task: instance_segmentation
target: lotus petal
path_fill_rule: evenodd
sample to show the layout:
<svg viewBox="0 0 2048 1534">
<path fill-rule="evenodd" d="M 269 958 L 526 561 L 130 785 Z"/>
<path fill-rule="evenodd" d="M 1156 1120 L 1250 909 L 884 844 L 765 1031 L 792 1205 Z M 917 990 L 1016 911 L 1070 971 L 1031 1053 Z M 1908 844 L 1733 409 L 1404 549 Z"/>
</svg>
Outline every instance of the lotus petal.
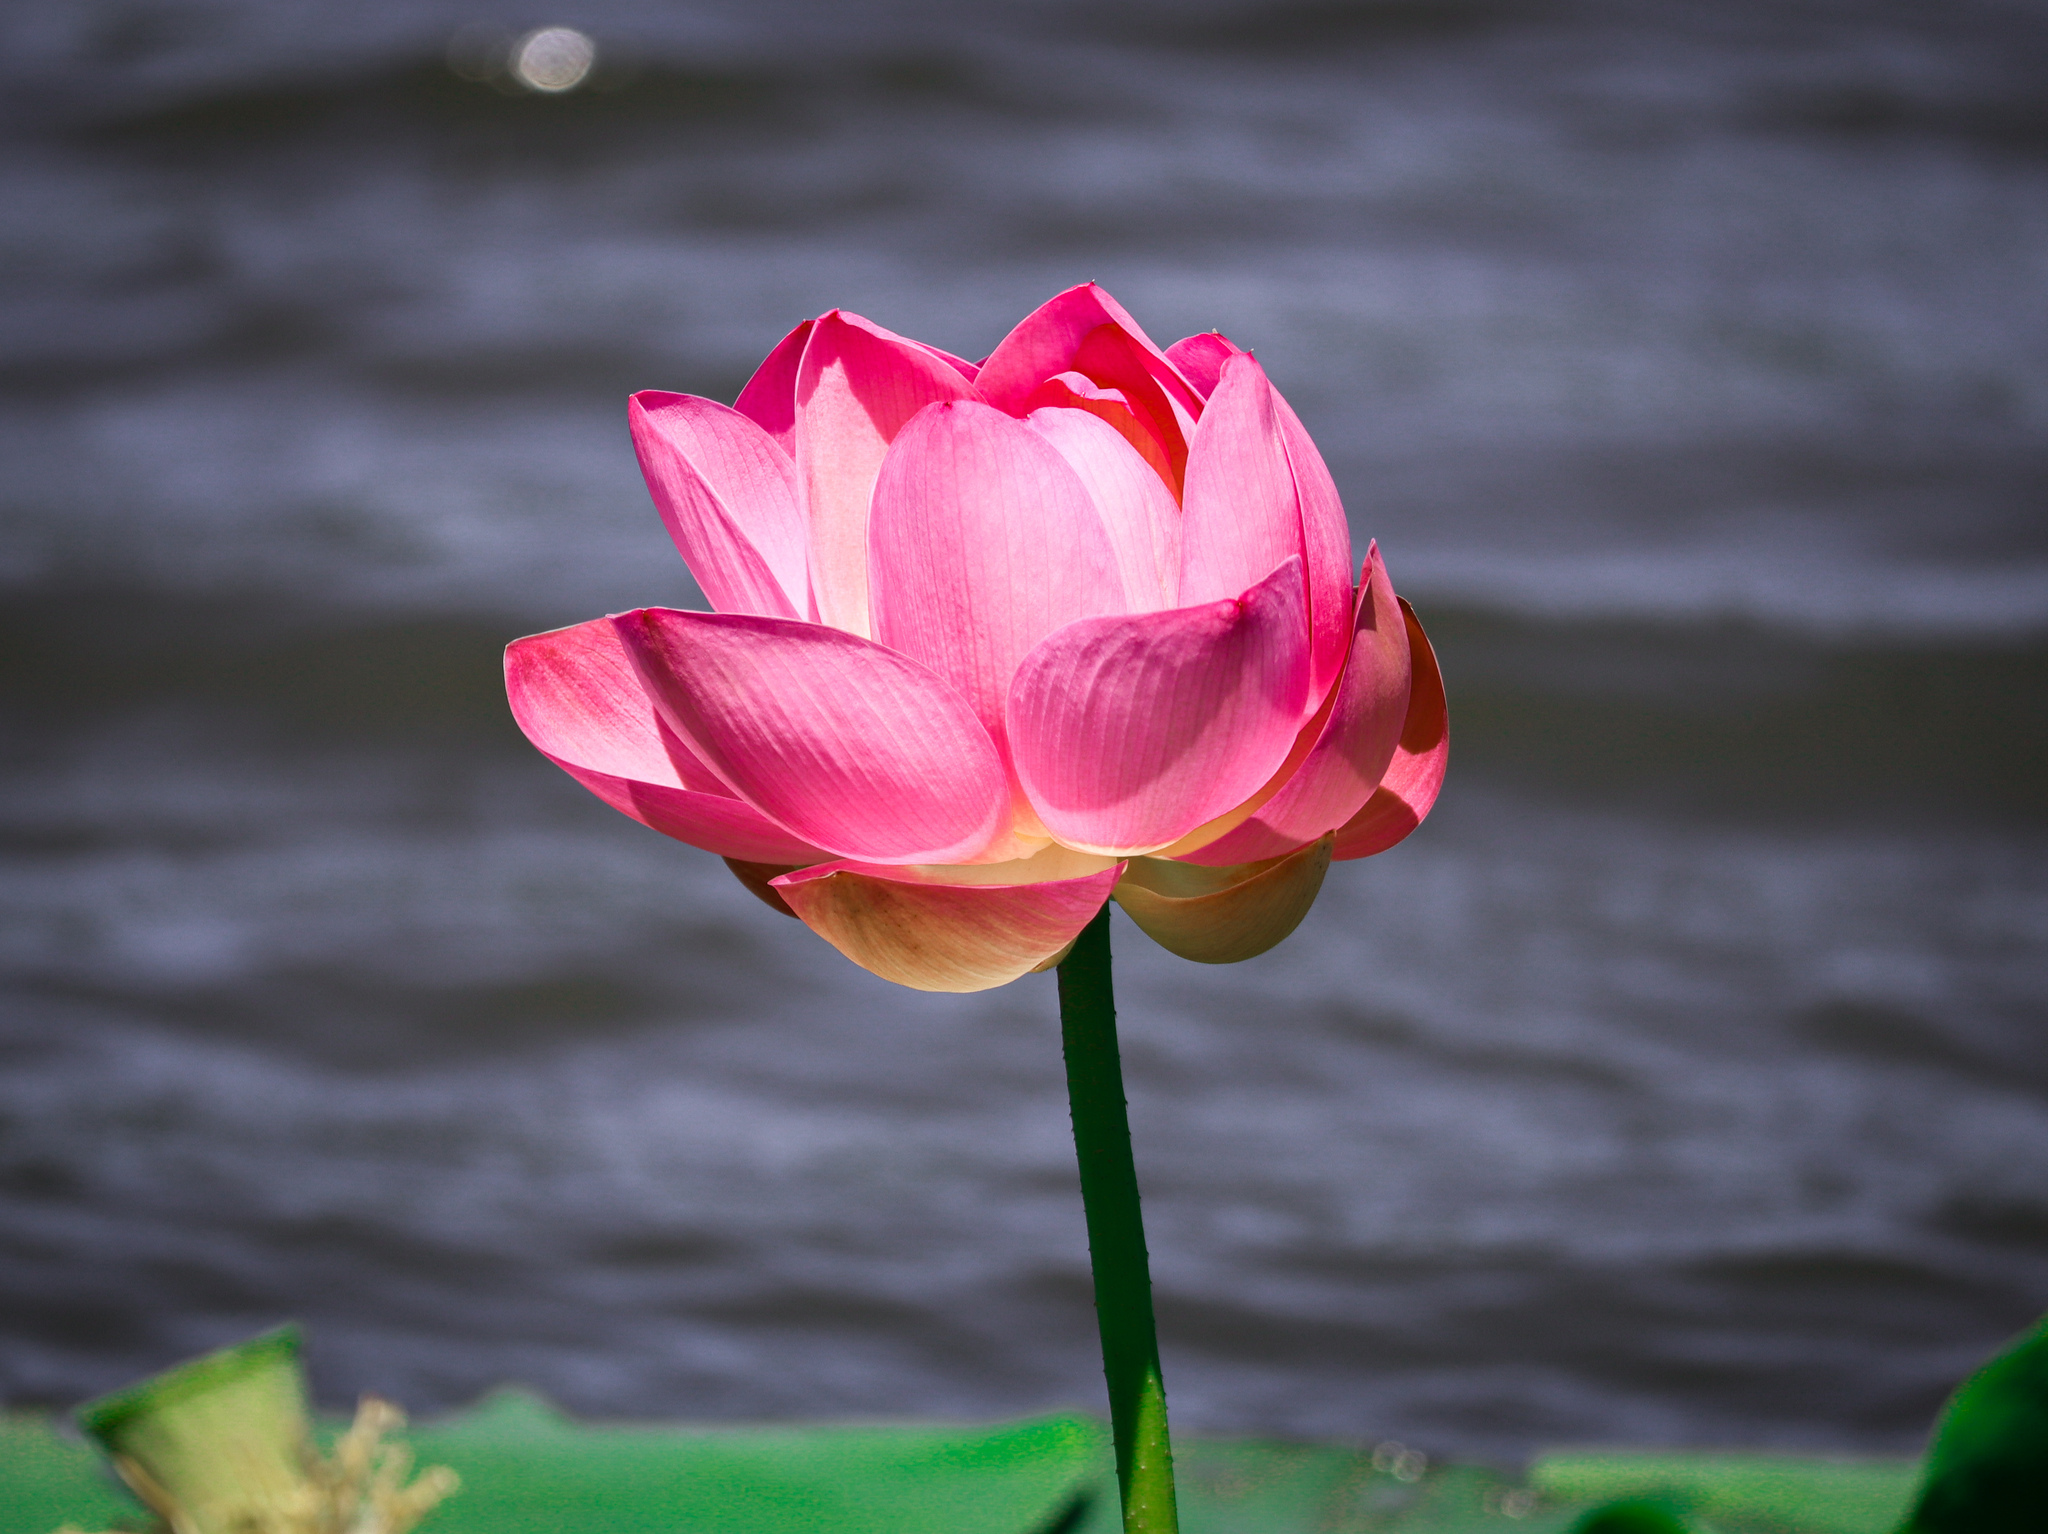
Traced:
<svg viewBox="0 0 2048 1534">
<path fill-rule="evenodd" d="M 1057 410 L 1088 413 L 1114 429 L 1141 457 L 1177 509 L 1177 493 L 1183 477 L 1185 453 L 1184 443 L 1177 458 L 1170 456 L 1150 416 L 1142 420 L 1121 389 L 1102 387 L 1080 372 L 1066 372 L 1044 381 L 1027 399 L 1025 415 L 1035 417 Z"/>
<path fill-rule="evenodd" d="M 756 370 L 735 401 L 734 408 L 763 428 L 792 461 L 795 457 L 796 385 L 801 359 L 815 322 L 806 319 L 785 336 Z"/>
<path fill-rule="evenodd" d="M 917 410 L 939 401 L 979 399 L 975 389 L 952 365 L 929 350 L 854 315 L 834 311 L 818 319 L 805 346 L 797 380 L 795 442 L 802 505 L 809 536 L 809 570 L 813 605 L 818 621 L 864 637 L 870 634 L 867 536 L 870 503 L 875 481 L 890 442 Z"/>
<path fill-rule="evenodd" d="M 739 882 L 762 902 L 781 914 L 796 919 L 796 914 L 772 885 L 773 880 L 783 875 L 796 872 L 801 865 L 791 865 L 748 861 L 727 857 L 723 860 Z"/>
<path fill-rule="evenodd" d="M 774 879 L 772 885 L 800 919 L 856 963 L 887 980 L 925 991 L 973 992 L 1004 984 L 1057 959 L 1104 904 L 1122 869 L 1120 864 L 1072 879 L 1011 885 L 939 883 L 923 871 L 838 862 L 805 869 Z"/>
<path fill-rule="evenodd" d="M 1158 850 L 1245 799 L 1268 779 L 1288 753 L 1300 724 L 1308 680 L 1307 633 L 1301 562 L 1297 554 L 1237 597 L 1151 614 L 1080 620 L 1054 633 L 1026 657 L 1012 685 L 1008 707 L 1009 741 L 1019 779 L 1046 828 L 1061 841 L 1080 850 L 1116 856 Z"/>
<path fill-rule="evenodd" d="M 1353 598 L 1350 529 L 1336 486 L 1320 453 L 1300 419 L 1276 388 L 1272 393 L 1274 416 L 1286 453 L 1296 493 L 1304 557 L 1307 565 L 1313 635 L 1312 697 L 1323 699 L 1345 666 L 1352 640 Z"/>
<path fill-rule="evenodd" d="M 645 479 L 665 526 L 712 607 L 720 611 L 798 617 L 807 611 L 806 537 L 799 509 L 794 464 L 766 431 L 738 411 L 699 397 L 645 390 L 629 401 L 629 423 Z"/>
<path fill-rule="evenodd" d="M 1298 926 L 1317 896 L 1331 860 L 1332 838 L 1328 835 L 1285 856 L 1224 868 L 1200 867 L 1153 858 L 1132 859 L 1113 896 L 1147 935 L 1178 956 L 1203 963 L 1231 963 L 1251 958 L 1274 947 Z"/>
<path fill-rule="evenodd" d="M 1349 530 L 1327 470 L 1299 422 L 1249 353 L 1226 357 L 1217 388 L 1211 396 L 1191 445 L 1184 499 L 1181 600 L 1213 597 L 1235 588 L 1291 553 L 1303 556 L 1308 578 L 1312 644 L 1311 698 L 1319 705 L 1342 670 L 1348 645 L 1353 589 L 1350 574 Z"/>
<path fill-rule="evenodd" d="M 1028 398 L 1043 380 L 1076 369 L 1076 357 L 1087 337 L 1103 325 L 1112 325 L 1129 336 L 1149 362 L 1146 372 L 1190 420 L 1201 413 L 1201 399 L 1122 306 L 1094 283 L 1083 284 L 1057 295 L 1019 323 L 982 363 L 975 383 L 986 400 L 1013 415 L 1026 414 Z"/>
<path fill-rule="evenodd" d="M 961 694 L 923 665 L 882 645 L 827 627 L 778 618 L 643 609 L 612 618 L 646 692 L 666 722 L 735 794 L 796 835 L 839 856 L 886 864 L 972 861 L 1008 829 L 1008 781 L 994 744 Z"/>
<path fill-rule="evenodd" d="M 876 640 L 929 666 L 964 694 L 1000 749 L 1006 741 L 1005 706 L 1018 663 L 1047 635 L 1075 620 L 1125 612 L 1123 581 L 1109 534 L 1083 481 L 1053 444 L 1029 426 L 979 402 L 949 402 L 927 407 L 906 425 L 891 446 L 877 479 L 870 525 L 871 616 Z"/>
<path fill-rule="evenodd" d="M 1158 610 L 1178 605 L 1181 511 L 1162 479 L 1109 422 L 1078 409 L 1046 408 L 1032 410 L 1028 425 L 1048 439 L 1083 480 L 1108 532 L 1123 579 L 1127 610 L 1137 612 Z"/>
<path fill-rule="evenodd" d="M 1412 658 L 1413 680 L 1407 713 L 1394 757 L 1377 790 L 1361 810 L 1336 833 L 1336 859 L 1360 858 L 1383 852 L 1405 838 L 1430 813 L 1444 778 L 1448 752 L 1447 706 L 1440 671 L 1432 648 L 1408 602 L 1401 600 Z"/>
<path fill-rule="evenodd" d="M 1120 392 L 1133 412 L 1135 423 L 1156 443 L 1156 455 L 1166 462 L 1165 480 L 1177 497 L 1184 482 L 1188 445 L 1195 427 L 1195 410 L 1182 400 L 1193 392 L 1184 388 L 1169 391 L 1157 376 L 1163 360 L 1155 348 L 1117 325 L 1104 323 L 1084 336 L 1074 355 L 1073 368 L 1099 386 Z"/>
<path fill-rule="evenodd" d="M 1214 600 L 1243 591 L 1284 560 L 1303 555 L 1300 522 L 1292 475 L 1276 418 L 1273 393 L 1255 359 L 1244 355 L 1230 359 L 1197 427 L 1190 451 L 1183 506 L 1180 599 L 1185 603 Z"/>
<path fill-rule="evenodd" d="M 687 748 L 665 732 L 609 620 L 600 619 L 515 641 L 504 657 L 508 698 L 520 729 L 541 752 L 612 807 L 667 835 L 720 855 L 785 864 L 814 862 L 829 857 L 731 794 Z"/>
<path fill-rule="evenodd" d="M 1243 354 L 1243 350 L 1218 331 L 1188 336 L 1167 347 L 1165 354 L 1192 386 L 1206 398 L 1215 392 L 1223 363 L 1231 356 Z"/>
<path fill-rule="evenodd" d="M 1120 860 L 1112 857 L 1081 852 L 1057 843 L 1050 843 L 1027 856 L 1007 861 L 949 865 L 919 865 L 912 871 L 929 883 L 1009 885 L 1069 880 L 1098 873 Z"/>
<path fill-rule="evenodd" d="M 1375 544 L 1370 550 L 1359 592 L 1349 661 L 1340 682 L 1314 723 L 1314 743 L 1298 764 L 1282 770 L 1277 788 L 1239 826 L 1196 850 L 1180 853 L 1191 861 L 1211 865 L 1237 864 L 1284 854 L 1344 825 L 1372 796 L 1391 764 L 1409 708 L 1411 660 L 1407 621 Z"/>
<path fill-rule="evenodd" d="M 978 374 L 979 364 L 962 358 L 923 341 L 913 341 L 911 343 L 951 367 L 970 383 L 974 382 Z"/>
</svg>

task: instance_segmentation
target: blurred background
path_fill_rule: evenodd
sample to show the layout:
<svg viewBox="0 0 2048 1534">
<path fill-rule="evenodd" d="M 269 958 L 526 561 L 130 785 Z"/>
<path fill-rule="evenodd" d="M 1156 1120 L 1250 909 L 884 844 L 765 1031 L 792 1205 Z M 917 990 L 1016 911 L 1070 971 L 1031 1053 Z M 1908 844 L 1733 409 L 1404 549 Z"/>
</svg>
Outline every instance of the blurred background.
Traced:
<svg viewBox="0 0 2048 1534">
<path fill-rule="evenodd" d="M 291 1315 L 308 1323 L 317 1391 L 334 1403 L 370 1387 L 430 1412 L 517 1379 L 588 1415 L 711 1419 L 1007 1415 L 1101 1396 L 1050 976 L 964 999 L 893 990 L 740 891 L 716 860 L 633 826 L 535 755 L 506 717 L 497 659 L 508 638 L 637 605 L 697 601 L 637 478 L 624 397 L 649 386 L 728 398 L 794 321 L 837 305 L 973 358 L 1052 292 L 1099 279 L 1163 342 L 1214 327 L 1255 348 L 1329 455 L 1360 542 L 1375 535 L 1438 643 L 1453 703 L 1453 770 L 1437 814 L 1397 851 L 1337 869 L 1300 934 L 1263 959 L 1216 971 L 1174 961 L 1119 921 L 1121 998 L 1170 1389 L 1180 1427 L 1381 1440 L 1503 1460 L 1563 1440 L 1911 1451 L 1953 1380 L 2048 1305 L 2048 94 L 2048 8 L 1999 0 L 1115 0 L 715 0 L 491 8 L 466 0 L 17 0 L 0 26 L 0 657 L 0 967 L 0 1400 L 66 1404 Z"/>
</svg>

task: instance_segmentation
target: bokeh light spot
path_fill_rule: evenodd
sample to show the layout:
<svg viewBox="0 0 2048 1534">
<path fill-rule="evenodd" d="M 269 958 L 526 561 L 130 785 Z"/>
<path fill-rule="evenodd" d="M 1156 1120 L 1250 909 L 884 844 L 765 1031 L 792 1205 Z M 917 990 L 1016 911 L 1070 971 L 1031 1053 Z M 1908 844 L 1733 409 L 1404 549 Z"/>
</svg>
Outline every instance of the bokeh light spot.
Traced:
<svg viewBox="0 0 2048 1534">
<path fill-rule="evenodd" d="M 514 77 L 531 90 L 546 93 L 559 93 L 574 89 L 587 79 L 596 60 L 596 46 L 589 36 L 572 28 L 552 26 L 529 32 L 514 45 L 511 62 Z"/>
</svg>

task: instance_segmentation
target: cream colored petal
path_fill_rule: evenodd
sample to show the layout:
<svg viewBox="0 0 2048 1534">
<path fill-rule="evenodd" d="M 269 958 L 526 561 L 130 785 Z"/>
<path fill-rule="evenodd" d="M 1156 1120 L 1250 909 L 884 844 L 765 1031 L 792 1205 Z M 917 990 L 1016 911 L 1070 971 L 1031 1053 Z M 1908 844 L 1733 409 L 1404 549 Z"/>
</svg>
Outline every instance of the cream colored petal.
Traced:
<svg viewBox="0 0 2048 1534">
<path fill-rule="evenodd" d="M 947 884 L 998 885 L 1028 884 L 1067 880 L 1095 874 L 1114 866 L 1119 858 L 1079 851 L 1057 843 L 1041 843 L 1029 855 L 1008 861 L 952 865 L 915 865 L 910 871 L 929 882 Z"/>
<path fill-rule="evenodd" d="M 1317 897 L 1331 859 L 1332 837 L 1328 836 L 1279 858 L 1247 864 L 1213 868 L 1156 858 L 1133 858 L 1113 896 L 1143 931 L 1172 953 L 1200 963 L 1231 963 L 1254 957 L 1274 947 L 1297 927 Z"/>
<path fill-rule="evenodd" d="M 1058 960 L 1107 899 L 1122 869 L 1114 860 L 1104 868 L 1076 878 L 1002 885 L 936 881 L 924 870 L 843 863 L 825 864 L 777 878 L 772 887 L 807 925 L 853 961 L 885 979 L 923 991 L 972 992 L 1003 984 Z"/>
</svg>

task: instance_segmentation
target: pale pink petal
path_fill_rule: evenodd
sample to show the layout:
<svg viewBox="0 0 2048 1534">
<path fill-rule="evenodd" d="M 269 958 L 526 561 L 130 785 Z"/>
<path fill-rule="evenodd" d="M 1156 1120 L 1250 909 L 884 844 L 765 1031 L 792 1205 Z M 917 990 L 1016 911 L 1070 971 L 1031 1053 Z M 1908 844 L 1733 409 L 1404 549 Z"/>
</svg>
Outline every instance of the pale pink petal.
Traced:
<svg viewBox="0 0 2048 1534">
<path fill-rule="evenodd" d="M 1380 784 L 1393 758 L 1409 707 L 1411 658 L 1406 620 L 1376 546 L 1370 550 L 1360 590 L 1348 665 L 1319 717 L 1316 741 L 1302 761 L 1253 814 L 1234 830 L 1182 857 L 1203 865 L 1234 865 L 1277 856 L 1307 844 L 1351 820 Z"/>
<path fill-rule="evenodd" d="M 1158 610 L 1178 604 L 1181 511 L 1161 478 L 1115 426 L 1089 410 L 1046 407 L 1031 411 L 1028 424 L 1051 442 L 1082 479 L 1110 534 L 1131 612 Z"/>
<path fill-rule="evenodd" d="M 815 861 L 832 855 L 798 838 L 740 799 L 623 780 L 611 780 L 551 757 L 601 799 L 653 829 L 692 846 L 725 857 L 785 865 Z"/>
<path fill-rule="evenodd" d="M 1308 574 L 1312 631 L 1311 699 L 1321 702 L 1341 670 L 1348 645 L 1352 600 L 1348 526 L 1324 465 L 1299 422 L 1249 353 L 1228 356 L 1191 445 L 1184 496 L 1181 600 L 1211 599 L 1235 590 L 1292 552 L 1303 556 Z"/>
<path fill-rule="evenodd" d="M 1075 358 L 1085 339 L 1102 325 L 1112 326 L 1128 335 L 1151 363 L 1145 371 L 1190 420 L 1201 412 L 1201 399 L 1179 372 L 1122 307 L 1096 284 L 1086 283 L 1059 294 L 1021 321 L 983 362 L 975 383 L 989 402 L 1013 415 L 1026 414 L 1028 397 L 1044 379 L 1076 368 Z M 1105 383 L 1092 369 L 1080 368 Z"/>
<path fill-rule="evenodd" d="M 1100 386 L 1082 373 L 1069 371 L 1045 380 L 1027 399 L 1024 415 L 1036 415 L 1044 408 L 1060 408 L 1091 413 L 1113 428 L 1143 459 L 1173 499 L 1184 474 L 1184 451 L 1171 458 L 1150 417 L 1141 420 L 1122 390 Z"/>
<path fill-rule="evenodd" d="M 1026 425 L 978 401 L 929 405 L 904 427 L 888 451 L 877 480 L 869 531 L 871 614 L 876 640 L 929 666 L 965 696 L 1000 749 L 1005 741 L 1004 713 L 1012 678 L 1025 655 L 1046 636 L 1074 620 L 1128 611 L 1112 540 L 1084 482 L 1052 443 Z"/>
<path fill-rule="evenodd" d="M 1350 529 L 1337 489 L 1320 453 L 1294 410 L 1276 388 L 1273 392 L 1274 415 L 1286 451 L 1296 491 L 1309 582 L 1314 662 L 1312 696 L 1323 698 L 1344 665 L 1350 641 L 1353 601 Z"/>
<path fill-rule="evenodd" d="M 1203 963 L 1236 963 L 1268 951 L 1293 932 L 1313 904 L 1331 862 L 1331 838 L 1327 835 L 1284 856 L 1226 868 L 1196 867 L 1155 858 L 1132 859 L 1113 896 L 1146 934 L 1178 956 Z"/>
<path fill-rule="evenodd" d="M 795 458 L 796 384 L 801 358 L 815 322 L 806 319 L 785 336 L 756 370 L 735 401 L 734 408 L 763 428 L 788 456 Z"/>
<path fill-rule="evenodd" d="M 711 605 L 717 610 L 797 617 L 808 608 L 805 543 L 793 462 L 761 427 L 736 410 L 699 397 L 644 390 L 629 401 L 629 424 L 643 474 L 665 526 Z"/>
<path fill-rule="evenodd" d="M 1388 849 L 1404 839 L 1430 813 L 1444 779 L 1448 752 L 1447 706 L 1441 675 L 1432 648 L 1406 599 L 1401 601 L 1413 663 L 1413 679 L 1408 710 L 1394 758 L 1376 791 L 1362 809 L 1337 832 L 1335 856 L 1339 859 L 1367 857 Z"/>
<path fill-rule="evenodd" d="M 1236 597 L 1162 613 L 1079 621 L 1053 634 L 1025 659 L 1012 686 L 1008 714 L 1011 746 L 1019 778 L 1044 824 L 1061 842 L 1085 851 L 1114 855 L 1159 850 L 1248 797 L 1266 781 L 1287 755 L 1300 725 L 1308 682 L 1306 603 L 1298 554 Z"/>
<path fill-rule="evenodd" d="M 533 745 L 609 805 L 665 834 L 724 856 L 786 864 L 814 862 L 828 856 L 726 792 L 677 742 L 672 749 L 609 620 L 601 619 L 515 641 L 505 655 L 507 694 L 516 720 Z"/>
<path fill-rule="evenodd" d="M 835 629 L 777 618 L 643 609 L 613 619 L 640 679 L 662 716 L 735 794 L 803 839 L 841 856 L 885 863 L 970 862 L 1007 830 L 1008 782 L 997 749 L 963 697 L 929 669 L 896 651 Z"/>
<path fill-rule="evenodd" d="M 1185 337 L 1166 348 L 1165 353 L 1189 382 L 1205 399 L 1215 391 L 1223 364 L 1230 356 L 1242 354 L 1242 350 L 1217 331 Z"/>
<path fill-rule="evenodd" d="M 813 608 L 818 621 L 863 636 L 871 633 L 868 592 L 867 525 L 874 482 L 891 439 L 916 412 L 932 402 L 979 399 L 975 389 L 955 368 L 929 350 L 854 315 L 833 310 L 815 322 L 798 374 L 795 441 L 803 510 L 809 536 L 809 565 Z"/>
<path fill-rule="evenodd" d="M 673 785 L 701 793 L 731 797 L 731 792 L 713 770 L 662 721 L 609 617 L 521 639 L 506 652 L 508 697 L 524 732 L 546 753 L 575 761 L 581 767 L 657 785 Z"/>
<path fill-rule="evenodd" d="M 1048 842 L 1029 855 L 1005 861 L 968 864 L 917 865 L 913 872 L 928 883 L 946 884 L 1008 885 L 1058 882 L 1100 872 L 1117 862 L 1117 858 L 1080 852 L 1055 842 Z"/>
<path fill-rule="evenodd" d="M 1004 984 L 1043 966 L 1068 946 L 1105 903 L 1122 869 L 1120 864 L 1074 879 L 1015 885 L 937 883 L 918 871 L 841 862 L 804 869 L 775 879 L 771 886 L 803 921 L 857 964 L 895 983 L 926 991 L 973 992 Z"/>
<path fill-rule="evenodd" d="M 1293 479 L 1274 409 L 1274 394 L 1256 360 L 1246 354 L 1230 359 L 1198 425 L 1190 451 L 1183 505 L 1180 600 L 1185 603 L 1215 600 L 1241 592 L 1287 558 L 1303 556 L 1300 519 Z"/>
</svg>

